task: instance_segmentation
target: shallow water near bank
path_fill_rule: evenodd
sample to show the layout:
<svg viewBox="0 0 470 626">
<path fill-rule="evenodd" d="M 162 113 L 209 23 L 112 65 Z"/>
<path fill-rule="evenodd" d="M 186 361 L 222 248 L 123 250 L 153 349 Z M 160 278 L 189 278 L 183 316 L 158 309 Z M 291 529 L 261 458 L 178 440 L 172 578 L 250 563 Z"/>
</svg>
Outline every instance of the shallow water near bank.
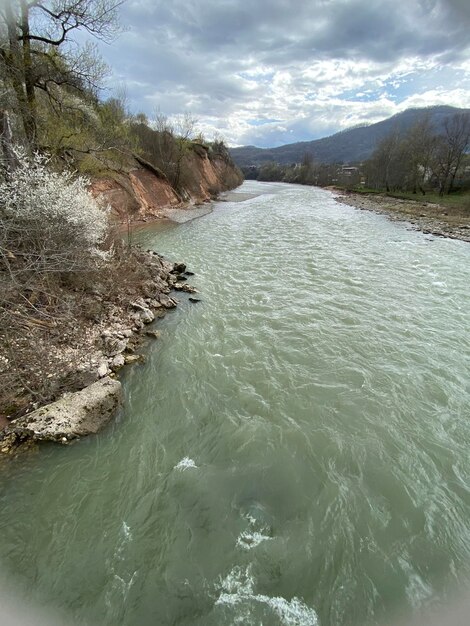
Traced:
<svg viewBox="0 0 470 626">
<path fill-rule="evenodd" d="M 46 446 L 1 468 L 0 505 L 0 564 L 24 601 L 59 607 L 72 623 L 96 625 L 338 625 L 389 624 L 398 614 L 440 604 L 452 589 L 467 585 L 470 571 L 470 440 L 469 325 L 470 246 L 462 242 L 434 238 L 334 201 L 332 193 L 314 188 L 246 182 L 240 192 L 259 195 L 242 202 L 216 203 L 213 213 L 187 223 L 149 226 L 135 234 L 145 245 L 188 265 L 201 302 L 193 305 L 180 293 L 180 307 L 157 324 L 163 337 L 149 346 L 147 362 L 124 373 L 125 406 L 109 429 L 69 447 Z"/>
</svg>

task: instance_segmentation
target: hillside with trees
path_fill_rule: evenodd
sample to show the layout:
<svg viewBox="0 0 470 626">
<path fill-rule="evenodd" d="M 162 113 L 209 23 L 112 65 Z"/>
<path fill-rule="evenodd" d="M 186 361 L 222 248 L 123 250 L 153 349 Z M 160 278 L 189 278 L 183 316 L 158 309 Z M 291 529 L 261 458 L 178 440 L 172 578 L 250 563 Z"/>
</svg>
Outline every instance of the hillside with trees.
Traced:
<svg viewBox="0 0 470 626">
<path fill-rule="evenodd" d="M 309 153 L 304 154 L 300 163 L 284 165 L 271 161 L 258 166 L 244 168 L 247 177 L 263 181 L 276 181 L 308 185 L 344 187 L 350 189 L 356 189 L 390 193 L 435 194 L 441 197 L 459 192 L 466 192 L 470 187 L 470 159 L 468 153 L 470 146 L 470 112 L 457 113 L 445 118 L 440 126 L 435 126 L 430 111 L 424 111 L 406 131 L 395 128 L 379 142 L 369 159 L 355 165 L 327 164 L 313 159 Z"/>
<path fill-rule="evenodd" d="M 241 167 L 259 166 L 268 162 L 286 165 L 301 163 L 305 154 L 309 154 L 315 161 L 325 164 L 347 164 L 365 161 L 370 157 L 380 142 L 391 133 L 403 136 L 425 115 L 436 133 L 441 133 L 447 120 L 457 113 L 469 113 L 470 111 L 447 106 L 436 106 L 423 109 L 409 109 L 390 118 L 374 124 L 345 130 L 328 137 L 312 141 L 299 142 L 269 149 L 264 149 L 251 146 L 232 148 L 230 152 L 236 164 Z"/>
<path fill-rule="evenodd" d="M 6 0 L 0 4 L 0 421 L 17 416 L 60 396 L 64 391 L 77 390 L 135 360 L 130 347 L 138 345 L 138 334 L 147 322 L 176 304 L 168 295 L 178 279 L 172 265 L 156 255 L 146 255 L 132 248 L 117 223 L 162 216 L 161 207 L 203 202 L 242 182 L 242 175 L 233 164 L 223 141 L 208 142 L 198 133 L 195 120 L 188 116 L 175 123 L 160 115 L 151 123 L 143 114 L 131 115 L 124 96 L 102 99 L 102 82 L 107 70 L 91 40 L 97 39 L 111 43 L 120 32 L 118 12 L 122 0 Z M 125 329 L 129 351 L 114 346 Z M 90 37 L 86 44 L 78 46 L 73 35 L 79 32 Z"/>
</svg>

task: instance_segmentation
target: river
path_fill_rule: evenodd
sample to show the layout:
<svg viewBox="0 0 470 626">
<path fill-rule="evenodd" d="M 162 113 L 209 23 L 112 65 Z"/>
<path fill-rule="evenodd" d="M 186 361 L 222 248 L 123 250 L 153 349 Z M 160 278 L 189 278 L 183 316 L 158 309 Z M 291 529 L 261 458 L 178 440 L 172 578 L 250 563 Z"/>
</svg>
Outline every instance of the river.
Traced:
<svg viewBox="0 0 470 626">
<path fill-rule="evenodd" d="M 3 466 L 0 493 L 0 565 L 23 602 L 59 608 L 65 623 L 85 625 L 166 626 L 285 625 L 289 626 L 390 624 L 406 611 L 437 607 L 456 588 L 468 584 L 470 571 L 470 301 L 470 245 L 425 235 L 380 216 L 337 203 L 329 191 L 306 187 L 245 182 L 241 191 L 260 195 L 241 202 L 219 202 L 211 214 L 184 224 L 148 227 L 138 234 L 143 244 L 189 266 L 201 303 L 191 303 L 180 293 L 180 307 L 156 324 L 163 336 L 148 347 L 146 363 L 123 373 L 125 404 L 114 423 L 103 432 L 68 447 L 49 445 Z"/>
</svg>

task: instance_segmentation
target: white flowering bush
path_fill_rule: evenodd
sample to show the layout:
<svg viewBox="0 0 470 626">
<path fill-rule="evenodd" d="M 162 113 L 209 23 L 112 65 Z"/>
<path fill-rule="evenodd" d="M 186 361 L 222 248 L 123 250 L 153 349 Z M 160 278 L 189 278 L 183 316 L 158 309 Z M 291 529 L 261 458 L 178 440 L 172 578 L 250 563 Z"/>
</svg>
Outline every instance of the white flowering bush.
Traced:
<svg viewBox="0 0 470 626">
<path fill-rule="evenodd" d="M 18 152 L 18 167 L 4 180 L 0 182 L 0 259 L 20 258 L 27 264 L 30 271 L 43 272 L 65 272 L 89 269 L 99 260 L 107 257 L 102 247 L 108 231 L 108 211 L 100 206 L 88 191 L 86 178 L 74 176 L 71 172 L 55 172 L 49 169 L 47 159 L 39 154 L 30 157 Z"/>
</svg>

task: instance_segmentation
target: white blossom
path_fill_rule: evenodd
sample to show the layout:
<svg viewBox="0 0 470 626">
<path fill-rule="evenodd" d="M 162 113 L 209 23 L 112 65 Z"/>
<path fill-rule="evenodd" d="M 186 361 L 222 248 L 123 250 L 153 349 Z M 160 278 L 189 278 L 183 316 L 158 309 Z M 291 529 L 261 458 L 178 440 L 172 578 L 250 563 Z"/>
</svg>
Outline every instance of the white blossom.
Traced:
<svg viewBox="0 0 470 626">
<path fill-rule="evenodd" d="M 108 209 L 100 207 L 87 188 L 88 180 L 69 171 L 55 172 L 48 168 L 48 159 L 38 154 L 28 158 L 24 153 L 18 152 L 19 165 L 6 180 L 0 182 L 0 214 L 2 225 L 23 249 L 28 253 L 36 253 L 44 258 L 55 259 L 56 266 L 54 271 L 79 269 L 86 258 L 103 258 L 104 252 L 101 247 L 108 231 Z"/>
</svg>

